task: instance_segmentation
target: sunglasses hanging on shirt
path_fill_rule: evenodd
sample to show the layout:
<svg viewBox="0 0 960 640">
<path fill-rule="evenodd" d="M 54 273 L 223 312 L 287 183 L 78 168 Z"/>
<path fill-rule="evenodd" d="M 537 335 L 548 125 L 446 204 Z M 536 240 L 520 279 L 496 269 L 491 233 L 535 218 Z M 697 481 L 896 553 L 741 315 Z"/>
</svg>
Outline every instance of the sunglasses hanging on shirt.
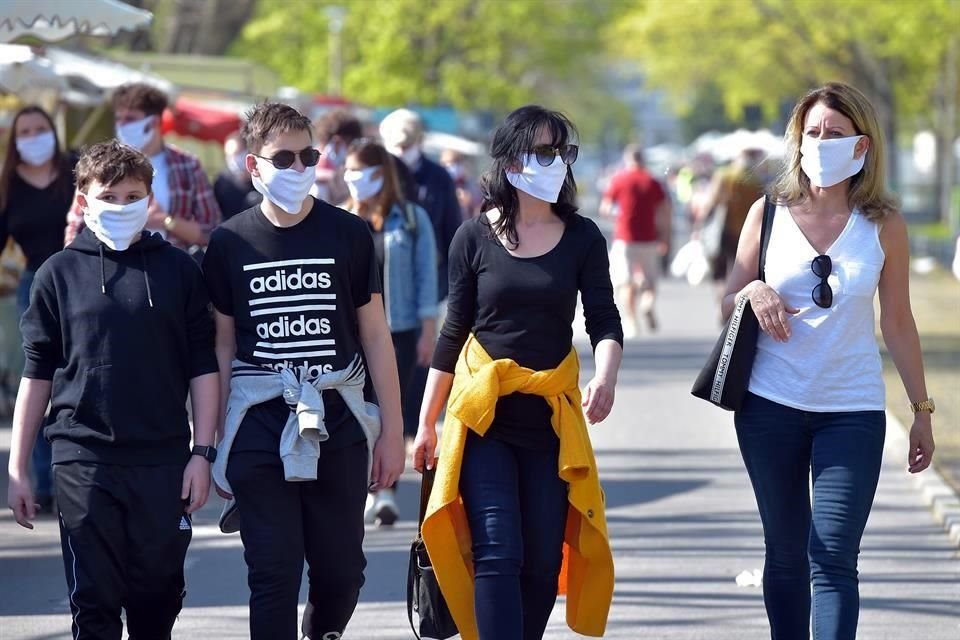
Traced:
<svg viewBox="0 0 960 640">
<path fill-rule="evenodd" d="M 820 278 L 820 283 L 815 286 L 811 295 L 813 302 L 818 306 L 822 308 L 831 308 L 833 300 L 833 292 L 827 280 L 832 272 L 832 260 L 828 255 L 822 254 L 813 259 L 811 263 L 811 269 L 816 277 Z"/>
<path fill-rule="evenodd" d="M 267 157 L 254 154 L 257 157 L 268 161 L 277 169 L 282 170 L 290 168 L 294 163 L 298 155 L 304 167 L 314 167 L 319 163 L 320 153 L 316 148 L 308 147 L 298 152 L 287 150 L 280 150 L 271 157 Z"/>
</svg>

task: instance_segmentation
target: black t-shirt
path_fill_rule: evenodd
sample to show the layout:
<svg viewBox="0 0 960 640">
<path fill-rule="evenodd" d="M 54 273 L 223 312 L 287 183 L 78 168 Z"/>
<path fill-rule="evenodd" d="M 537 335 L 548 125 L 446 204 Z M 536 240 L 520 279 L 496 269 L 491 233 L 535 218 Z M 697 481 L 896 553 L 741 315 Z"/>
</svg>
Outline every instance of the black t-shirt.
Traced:
<svg viewBox="0 0 960 640">
<path fill-rule="evenodd" d="M 47 187 L 40 189 L 25 181 L 14 171 L 11 182 L 5 211 L 0 214 L 0 251 L 5 246 L 8 236 L 12 236 L 24 253 L 27 269 L 35 272 L 49 257 L 63 248 L 67 216 L 74 197 L 72 174 L 73 160 L 67 159 L 61 171 L 69 172 L 70 177 L 59 176 Z"/>
<path fill-rule="evenodd" d="M 581 297 L 587 332 L 594 348 L 602 339 L 613 339 L 622 344 L 623 337 L 619 314 L 614 302 L 605 239 L 594 222 L 577 214 L 568 222 L 559 243 L 546 254 L 531 258 L 520 258 L 510 255 L 493 233 L 485 216 L 481 215 L 462 224 L 452 240 L 449 257 L 449 292 L 447 316 L 436 347 L 432 367 L 452 373 L 467 337 L 472 332 L 493 359 L 510 358 L 522 366 L 537 370 L 551 369 L 559 365 L 571 350 L 578 291 Z M 556 439 L 550 424 L 550 408 L 541 397 L 517 393 L 502 397 L 497 403 L 494 423 L 488 434 L 520 446 L 542 448 L 552 445 Z"/>
<path fill-rule="evenodd" d="M 372 224 L 368 224 L 373 238 L 376 259 L 378 267 L 378 271 L 381 283 L 384 282 L 385 256 L 385 236 L 383 228 L 376 230 Z"/>
<path fill-rule="evenodd" d="M 285 367 L 307 367 L 312 377 L 347 367 L 358 353 L 362 358 L 357 311 L 381 291 L 372 238 L 363 219 L 317 199 L 307 218 L 293 227 L 281 228 L 270 223 L 257 206 L 234 216 L 213 232 L 203 264 L 211 300 L 218 311 L 234 318 L 237 344 L 236 356 L 240 361 L 279 369 Z M 241 426 L 233 446 L 234 451 L 278 451 L 280 435 L 291 411 L 282 397 L 251 408 Z M 345 446 L 364 440 L 361 428 L 335 389 L 323 392 L 326 426 L 331 435 L 325 448 Z M 369 375 L 365 391 L 368 399 L 373 398 Z"/>
</svg>

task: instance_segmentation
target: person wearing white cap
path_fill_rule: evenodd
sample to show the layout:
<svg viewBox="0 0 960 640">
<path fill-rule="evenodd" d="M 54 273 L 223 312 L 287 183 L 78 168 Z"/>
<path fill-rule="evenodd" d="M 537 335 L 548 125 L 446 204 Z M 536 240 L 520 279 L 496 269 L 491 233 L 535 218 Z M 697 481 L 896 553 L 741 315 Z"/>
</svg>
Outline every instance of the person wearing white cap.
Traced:
<svg viewBox="0 0 960 640">
<path fill-rule="evenodd" d="M 386 116 L 380 124 L 379 131 L 387 150 L 402 161 L 411 171 L 417 186 L 416 200 L 426 211 L 431 220 L 437 245 L 438 265 L 437 281 L 438 303 L 447 299 L 448 285 L 447 257 L 453 237 L 463 218 L 454 181 L 444 167 L 424 155 L 422 149 L 424 126 L 422 119 L 417 113 L 408 109 L 397 109 Z M 411 443 L 416 434 L 420 408 L 428 370 L 418 366 L 403 393 L 404 433 L 407 443 Z"/>
</svg>

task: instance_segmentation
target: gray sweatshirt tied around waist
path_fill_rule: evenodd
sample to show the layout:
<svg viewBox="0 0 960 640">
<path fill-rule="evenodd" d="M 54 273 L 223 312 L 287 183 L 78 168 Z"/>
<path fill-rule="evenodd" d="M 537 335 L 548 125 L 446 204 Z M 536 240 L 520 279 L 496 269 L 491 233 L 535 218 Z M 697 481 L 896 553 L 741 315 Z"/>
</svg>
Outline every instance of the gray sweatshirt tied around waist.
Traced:
<svg viewBox="0 0 960 640">
<path fill-rule="evenodd" d="M 308 380 L 305 368 L 275 370 L 234 360 L 226 413 L 223 439 L 219 444 L 217 458 L 213 466 L 213 477 L 218 486 L 232 494 L 226 474 L 231 448 L 240 426 L 248 410 L 254 406 L 282 396 L 291 408 L 291 412 L 282 432 L 279 452 L 287 481 L 305 481 L 316 480 L 321 443 L 329 438 L 324 421 L 325 409 L 321 394 L 323 390 L 334 389 L 339 393 L 365 433 L 368 447 L 368 479 L 371 472 L 374 445 L 379 436 L 381 428 L 379 409 L 376 405 L 365 400 L 363 390 L 366 375 L 361 358 L 357 356 L 350 365 L 341 370 L 323 374 L 314 380 Z"/>
</svg>

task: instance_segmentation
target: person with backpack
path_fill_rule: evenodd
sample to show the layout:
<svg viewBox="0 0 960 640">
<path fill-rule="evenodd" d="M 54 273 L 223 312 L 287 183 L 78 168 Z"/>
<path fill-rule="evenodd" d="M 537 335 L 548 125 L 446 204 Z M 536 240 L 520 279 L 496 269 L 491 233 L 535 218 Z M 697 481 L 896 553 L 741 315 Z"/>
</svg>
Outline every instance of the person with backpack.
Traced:
<svg viewBox="0 0 960 640">
<path fill-rule="evenodd" d="M 384 292 L 385 313 L 395 349 L 402 396 L 417 364 L 427 367 L 431 361 L 436 332 L 437 298 L 436 246 L 430 219 L 423 208 L 403 198 L 393 159 L 383 146 L 368 140 L 359 140 L 351 146 L 346 154 L 344 179 L 350 194 L 346 208 L 366 221 L 374 238 L 374 246 Z M 394 495 L 394 487 L 369 493 L 364 520 L 369 524 L 392 525 L 399 515 Z"/>
</svg>

